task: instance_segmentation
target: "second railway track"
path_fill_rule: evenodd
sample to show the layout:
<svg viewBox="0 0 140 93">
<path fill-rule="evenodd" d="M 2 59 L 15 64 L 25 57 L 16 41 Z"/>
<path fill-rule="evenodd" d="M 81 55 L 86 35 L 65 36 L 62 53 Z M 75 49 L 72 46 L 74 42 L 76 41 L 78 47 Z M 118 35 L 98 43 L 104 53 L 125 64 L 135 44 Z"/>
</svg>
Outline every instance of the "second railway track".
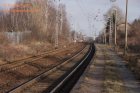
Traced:
<svg viewBox="0 0 140 93">
<path fill-rule="evenodd" d="M 43 72 L 37 76 L 26 82 L 14 88 L 7 92 L 10 93 L 60 93 L 62 92 L 58 92 L 56 91 L 61 91 L 61 88 L 67 80 L 71 78 L 71 77 L 78 69 L 80 70 L 79 68 L 85 63 L 87 63 L 84 66 L 85 69 L 85 67 L 88 63 L 86 62 L 90 62 L 89 61 L 85 62 L 88 58 L 92 56 L 93 56 L 93 52 L 94 52 L 93 46 L 88 46 L 86 47 L 81 51 L 74 56 L 73 56 L 69 59 L 60 64 L 59 64 L 56 66 L 49 69 L 51 70 L 47 70 Z M 66 93 L 65 91 L 64 93 Z"/>
<path fill-rule="evenodd" d="M 15 62 L 10 64 L 6 64 L 3 68 L 5 67 L 5 69 L 3 69 L 0 73 L 0 83 L 1 81 L 0 88 L 0 93 L 5 93 L 9 90 L 17 86 L 18 85 L 20 85 L 29 80 L 37 76 L 41 73 L 47 70 L 48 70 L 53 67 L 65 60 L 71 57 L 76 51 L 78 52 L 79 50 L 78 51 L 76 49 L 75 47 L 70 47 L 72 48 L 60 50 L 56 52 L 53 52 L 49 54 L 38 56 L 38 57 L 34 59 L 35 58 L 28 60 L 21 60 L 24 62 Z M 50 64 L 49 65 L 47 60 L 53 60 L 55 61 L 50 63 L 52 64 Z M 68 54 L 70 53 L 70 55 L 66 55 Z M 56 55 L 55 56 L 55 57 L 52 56 Z M 73 48 L 75 49 L 72 49 Z M 55 60 L 56 59 L 58 60 Z"/>
<path fill-rule="evenodd" d="M 66 51 L 63 49 L 58 49 L 60 50 L 56 49 L 58 50 L 53 50 L 48 52 L 42 53 L 35 56 L 30 57 L 16 61 L 10 63 L 6 63 L 2 65 L 0 65 L 0 73 L 9 71 L 13 69 L 13 70 L 19 68 L 23 66 L 23 64 L 25 64 L 29 62 L 33 62 L 38 60 L 49 55 L 61 52 Z M 72 47 L 70 48 L 74 48 L 76 47 Z"/>
</svg>

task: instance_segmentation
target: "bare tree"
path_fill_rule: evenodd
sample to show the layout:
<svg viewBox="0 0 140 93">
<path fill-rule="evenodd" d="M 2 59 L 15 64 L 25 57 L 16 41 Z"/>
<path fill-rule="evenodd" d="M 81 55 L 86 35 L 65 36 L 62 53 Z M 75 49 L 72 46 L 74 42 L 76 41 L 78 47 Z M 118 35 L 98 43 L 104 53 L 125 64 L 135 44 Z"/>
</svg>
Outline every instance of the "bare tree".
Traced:
<svg viewBox="0 0 140 93">
<path fill-rule="evenodd" d="M 117 6 L 113 6 L 105 13 L 104 18 L 106 22 L 108 19 L 108 18 L 113 17 L 114 10 L 118 11 L 117 12 L 117 16 L 116 14 L 117 17 L 117 21 L 116 19 L 117 25 L 118 25 L 122 23 L 124 23 L 125 19 L 124 20 L 124 15 L 121 9 Z"/>
</svg>

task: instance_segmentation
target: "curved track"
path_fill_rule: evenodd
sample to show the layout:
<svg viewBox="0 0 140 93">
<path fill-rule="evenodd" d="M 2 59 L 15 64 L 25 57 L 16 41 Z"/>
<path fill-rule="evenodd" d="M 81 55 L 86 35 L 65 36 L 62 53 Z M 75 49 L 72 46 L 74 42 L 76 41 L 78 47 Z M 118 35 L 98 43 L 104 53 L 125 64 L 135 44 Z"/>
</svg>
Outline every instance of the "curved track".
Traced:
<svg viewBox="0 0 140 93">
<path fill-rule="evenodd" d="M 52 68 L 59 64 L 68 59 L 72 56 L 77 52 L 81 50 L 75 50 L 78 49 L 78 48 L 75 48 L 76 46 L 73 47 L 67 49 L 63 49 L 56 51 L 57 50 L 53 51 L 52 51 L 48 53 L 43 53 L 43 56 L 42 54 L 35 57 L 34 57 L 20 61 L 15 62 L 3 65 L 4 66 L 0 66 L 0 68 L 2 68 L 0 72 L 0 93 L 4 93 L 28 81 L 37 76 L 43 72 Z M 50 62 L 51 60 L 53 62 Z M 49 61 L 50 63 L 48 64 Z M 82 47 L 78 47 L 80 48 Z M 74 51 L 73 49 L 74 48 Z"/>
<path fill-rule="evenodd" d="M 36 61 L 41 59 L 49 55 L 50 55 L 54 54 L 59 53 L 67 50 L 61 49 L 56 49 L 58 50 L 54 50 L 47 52 L 43 53 L 33 56 L 23 59 L 15 61 L 10 63 L 6 63 L 2 65 L 0 65 L 0 73 L 2 73 L 17 69 L 23 67 L 23 65 L 25 65 L 27 63 Z M 72 47 L 70 49 L 74 48 L 76 47 Z"/>
<path fill-rule="evenodd" d="M 53 67 L 49 70 L 47 70 L 30 80 L 16 87 L 9 91 L 9 93 L 56 93 L 60 93 L 63 91 L 68 91 L 72 88 L 73 84 L 77 81 L 81 74 L 87 66 L 93 56 L 95 49 L 93 45 L 89 45 L 75 55 L 73 56 L 69 59 L 60 64 L 56 65 L 58 66 Z M 69 82 L 68 81 L 74 77 L 75 77 L 74 74 L 76 74 L 76 76 L 71 83 Z M 66 82 L 69 86 L 69 89 L 68 87 L 66 88 L 65 86 Z M 61 92 L 57 92 L 60 91 L 62 91 Z"/>
</svg>

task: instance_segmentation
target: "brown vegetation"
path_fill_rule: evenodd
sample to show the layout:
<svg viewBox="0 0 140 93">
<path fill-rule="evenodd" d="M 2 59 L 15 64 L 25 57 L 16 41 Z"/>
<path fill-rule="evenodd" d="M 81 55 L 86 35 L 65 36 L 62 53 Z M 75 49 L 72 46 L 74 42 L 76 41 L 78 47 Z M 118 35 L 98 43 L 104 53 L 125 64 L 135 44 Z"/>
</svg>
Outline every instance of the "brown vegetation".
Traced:
<svg viewBox="0 0 140 93">
<path fill-rule="evenodd" d="M 105 29 L 103 29 L 103 32 L 99 35 L 98 39 L 101 41 L 103 40 L 104 36 L 104 30 L 106 33 L 106 42 L 109 43 L 109 38 L 110 26 L 111 24 L 111 29 L 113 33 L 112 35 L 113 43 L 114 45 L 114 27 L 115 19 L 114 12 L 113 12 L 115 8 L 117 11 L 117 16 L 116 14 L 117 18 L 116 20 L 117 30 L 117 46 L 121 48 L 125 47 L 124 46 L 125 36 L 125 27 L 124 16 L 120 8 L 115 6 L 114 6 L 112 7 L 111 7 L 105 15 L 104 18 L 105 16 L 105 23 L 106 21 Z M 128 23 L 127 22 L 128 36 L 128 49 L 130 53 L 139 53 L 140 51 L 140 36 L 139 38 L 140 34 L 140 19 L 135 19 L 134 22 L 130 23 L 132 24 Z M 110 22 L 109 17 L 111 20 L 112 18 L 111 23 L 110 25 Z"/>
<path fill-rule="evenodd" d="M 140 17 L 139 19 L 135 19 L 132 23 L 127 23 L 128 35 L 128 47 L 127 54 L 126 56 L 120 55 L 126 60 L 127 60 L 129 68 L 135 73 L 136 77 L 140 78 L 140 61 L 139 63 L 140 57 Z M 116 19 L 117 27 L 117 52 L 122 54 L 124 50 L 125 32 L 125 27 L 124 16 L 119 8 L 115 8 L 117 9 L 117 21 Z M 108 19 L 110 17 L 112 20 L 113 18 L 112 23 L 112 27 L 113 35 L 112 33 L 113 44 L 114 46 L 114 26 L 113 28 L 115 20 L 114 15 L 112 12 L 113 11 L 113 7 L 111 7 L 111 9 L 106 13 L 105 17 L 106 25 L 105 29 L 102 30 L 106 32 L 106 42 L 108 45 L 109 41 L 109 35 L 110 27 L 110 23 Z M 102 43 L 104 38 L 104 32 L 102 32 L 97 39 L 98 40 Z"/>
<path fill-rule="evenodd" d="M 56 21 L 57 12 L 59 13 L 58 17 L 59 21 L 59 29 L 58 27 L 59 33 L 59 41 L 60 46 L 68 44 L 69 35 L 70 31 L 70 28 L 66 13 L 65 8 L 66 7 L 62 4 L 60 4 L 59 9 L 56 9 L 56 5 L 52 2 L 54 1 L 43 0 L 39 1 L 31 0 L 18 0 L 15 5 L 16 6 L 12 5 L 13 6 L 10 10 L 6 12 L 4 11 L 0 13 L 0 38 L 1 46 L 0 44 L 1 49 L 0 53 L 0 57 L 4 59 L 5 60 L 9 60 L 29 55 L 35 55 L 36 53 L 45 51 L 53 48 L 55 35 L 55 31 L 56 31 L 55 27 L 57 22 Z M 21 36 L 16 36 L 12 37 L 16 40 L 9 40 L 8 36 L 4 33 L 7 32 L 11 34 L 13 33 L 20 32 Z M 18 43 L 15 41 L 19 39 L 16 38 L 21 38 L 22 36 L 22 38 Z M 39 10 L 38 11 L 32 12 L 31 11 L 35 9 Z M 63 22 L 61 27 L 60 23 L 61 25 L 61 20 L 63 17 Z M 14 44 L 12 43 L 13 41 L 14 43 Z"/>
</svg>

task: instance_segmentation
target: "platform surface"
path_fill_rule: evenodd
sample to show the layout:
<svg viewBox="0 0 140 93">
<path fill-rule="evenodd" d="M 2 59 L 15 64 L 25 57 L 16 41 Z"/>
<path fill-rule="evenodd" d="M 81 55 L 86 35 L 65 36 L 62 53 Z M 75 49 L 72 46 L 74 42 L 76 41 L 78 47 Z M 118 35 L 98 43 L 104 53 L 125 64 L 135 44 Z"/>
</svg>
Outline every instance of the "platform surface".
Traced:
<svg viewBox="0 0 140 93">
<path fill-rule="evenodd" d="M 133 74 L 125 65 L 125 61 L 116 54 L 116 53 L 112 51 L 109 46 L 101 45 L 97 44 L 99 45 L 96 45 L 96 53 L 90 64 L 86 70 L 72 90 L 71 93 L 140 93 L 140 82 L 137 80 L 135 78 Z"/>
</svg>

